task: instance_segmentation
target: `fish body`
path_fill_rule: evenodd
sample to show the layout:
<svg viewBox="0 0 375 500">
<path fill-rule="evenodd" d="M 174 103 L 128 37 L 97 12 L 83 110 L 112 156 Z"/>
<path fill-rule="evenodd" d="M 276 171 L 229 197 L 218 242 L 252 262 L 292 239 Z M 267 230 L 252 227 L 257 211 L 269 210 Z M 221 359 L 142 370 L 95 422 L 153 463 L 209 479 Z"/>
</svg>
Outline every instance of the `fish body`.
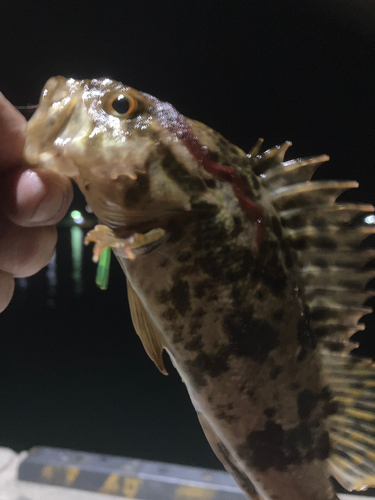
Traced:
<svg viewBox="0 0 375 500">
<path fill-rule="evenodd" d="M 360 489 L 373 483 L 374 468 L 368 443 L 358 447 L 351 435 L 366 423 L 372 428 L 371 402 L 360 411 L 348 401 L 371 401 L 371 367 L 363 361 L 351 362 L 347 339 L 358 329 L 357 320 L 369 311 L 357 303 L 369 297 L 360 291 L 371 276 L 359 270 L 374 254 L 357 249 L 370 228 L 352 229 L 347 225 L 356 214 L 373 210 L 369 205 L 335 205 L 335 198 L 344 190 L 358 185 L 352 182 L 309 182 L 314 171 L 328 156 L 283 162 L 289 143 L 260 154 L 259 145 L 248 155 L 207 126 L 182 116 L 169 104 L 109 79 L 79 81 L 56 76 L 48 81 L 42 93 L 39 108 L 28 125 L 25 158 L 30 162 L 65 173 L 76 181 L 101 224 L 88 237 L 100 249 L 111 245 L 126 275 L 130 307 L 135 328 L 149 355 L 163 373 L 162 349 L 167 350 L 188 391 L 207 438 L 220 460 L 252 500 L 333 500 L 337 498 L 328 477 L 331 472 L 347 488 Z M 353 247 L 359 256 L 353 259 Z"/>
</svg>

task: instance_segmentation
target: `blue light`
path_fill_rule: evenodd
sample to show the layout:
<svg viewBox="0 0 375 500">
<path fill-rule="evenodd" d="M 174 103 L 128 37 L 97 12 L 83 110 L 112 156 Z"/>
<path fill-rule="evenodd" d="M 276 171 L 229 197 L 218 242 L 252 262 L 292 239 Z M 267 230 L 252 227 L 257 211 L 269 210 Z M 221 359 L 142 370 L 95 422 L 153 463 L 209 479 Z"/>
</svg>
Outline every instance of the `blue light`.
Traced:
<svg viewBox="0 0 375 500">
<path fill-rule="evenodd" d="M 370 215 L 366 217 L 365 217 L 364 221 L 366 222 L 364 223 L 371 224 L 375 224 L 375 215 Z"/>
</svg>

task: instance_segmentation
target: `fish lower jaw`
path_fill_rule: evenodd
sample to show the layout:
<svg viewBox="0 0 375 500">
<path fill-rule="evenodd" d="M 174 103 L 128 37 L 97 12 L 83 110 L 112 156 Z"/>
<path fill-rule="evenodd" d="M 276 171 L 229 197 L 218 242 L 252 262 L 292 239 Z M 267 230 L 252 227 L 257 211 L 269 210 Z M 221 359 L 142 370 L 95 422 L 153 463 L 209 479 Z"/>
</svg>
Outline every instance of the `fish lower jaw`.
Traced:
<svg viewBox="0 0 375 500">
<path fill-rule="evenodd" d="M 72 161 L 65 161 L 60 151 L 58 150 L 40 152 L 35 144 L 31 143 L 25 145 L 24 154 L 24 158 L 29 165 L 34 166 L 38 166 L 45 169 L 60 173 L 69 177 L 73 177 L 79 175 L 79 171 Z"/>
</svg>

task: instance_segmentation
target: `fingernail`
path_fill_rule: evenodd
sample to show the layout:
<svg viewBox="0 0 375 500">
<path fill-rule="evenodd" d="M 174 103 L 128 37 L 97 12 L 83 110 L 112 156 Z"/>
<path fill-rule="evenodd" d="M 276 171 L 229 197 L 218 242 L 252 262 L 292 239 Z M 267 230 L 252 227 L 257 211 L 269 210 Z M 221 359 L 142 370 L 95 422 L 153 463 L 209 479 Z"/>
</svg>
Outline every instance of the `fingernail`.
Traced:
<svg viewBox="0 0 375 500">
<path fill-rule="evenodd" d="M 50 186 L 50 187 L 45 197 L 42 199 L 30 220 L 31 223 L 48 223 L 48 221 L 54 218 L 61 209 L 64 203 L 65 199 L 64 193 L 62 188 L 58 184 L 54 184 Z"/>
</svg>

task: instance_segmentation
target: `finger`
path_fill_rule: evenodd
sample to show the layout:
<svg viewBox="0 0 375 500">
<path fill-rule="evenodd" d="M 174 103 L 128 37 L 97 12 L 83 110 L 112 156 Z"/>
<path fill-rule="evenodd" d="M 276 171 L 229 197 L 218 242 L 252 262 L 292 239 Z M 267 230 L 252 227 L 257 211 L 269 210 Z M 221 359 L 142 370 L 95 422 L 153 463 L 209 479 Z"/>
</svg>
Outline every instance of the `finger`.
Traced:
<svg viewBox="0 0 375 500">
<path fill-rule="evenodd" d="M 0 171 L 10 167 L 21 160 L 25 141 L 25 136 L 26 120 L 18 110 L 0 93 Z"/>
<path fill-rule="evenodd" d="M 0 222 L 0 239 L 1 243 L 0 250 L 0 269 L 17 277 L 26 277 L 34 274 L 46 265 L 52 257 L 57 238 L 57 232 L 55 226 L 48 226 L 31 228 L 18 226 L 6 219 Z"/>
<path fill-rule="evenodd" d="M 8 305 L 12 298 L 14 291 L 14 279 L 12 275 L 6 272 L 0 271 L 0 313 L 3 312 Z"/>
<path fill-rule="evenodd" d="M 55 224 L 63 218 L 72 201 L 73 195 L 73 190 L 71 182 L 66 176 L 62 176 L 54 172 L 40 169 L 29 169 L 22 172 L 18 171 L 12 171 L 6 174 L 4 180 L 3 211 L 15 224 L 28 227 L 33 226 L 50 225 Z"/>
</svg>

